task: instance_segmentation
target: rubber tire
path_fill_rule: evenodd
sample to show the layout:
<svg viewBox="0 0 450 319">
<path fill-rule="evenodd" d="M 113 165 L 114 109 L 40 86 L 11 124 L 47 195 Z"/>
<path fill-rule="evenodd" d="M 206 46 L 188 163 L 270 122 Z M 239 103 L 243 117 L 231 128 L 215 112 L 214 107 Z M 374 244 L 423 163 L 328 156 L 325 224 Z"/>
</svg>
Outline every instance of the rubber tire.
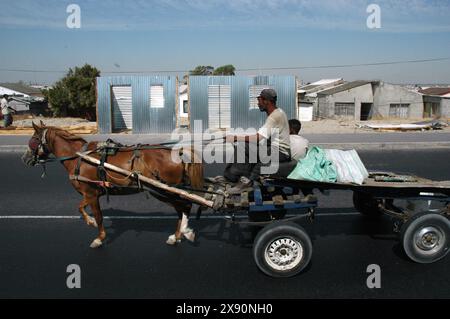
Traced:
<svg viewBox="0 0 450 319">
<path fill-rule="evenodd" d="M 258 268 L 264 273 L 269 276 L 277 278 L 295 276 L 307 267 L 312 257 L 312 243 L 310 238 L 306 231 L 300 226 L 291 222 L 278 221 L 268 225 L 259 232 L 254 241 L 253 252 L 253 257 Z M 266 262 L 264 257 L 265 251 L 268 245 L 275 240 L 283 237 L 292 238 L 303 247 L 303 257 L 295 268 L 284 271 L 274 269 Z"/>
<path fill-rule="evenodd" d="M 353 193 L 353 203 L 356 210 L 362 214 L 369 217 L 378 217 L 382 215 L 382 212 L 379 210 L 378 205 L 378 200 L 374 199 L 373 196 L 361 192 L 355 191 Z"/>
<path fill-rule="evenodd" d="M 407 256 L 412 260 L 418 263 L 432 263 L 445 257 L 449 251 L 450 241 L 450 221 L 444 216 L 438 213 L 422 212 L 413 216 L 402 226 L 400 234 L 400 242 Z M 421 253 L 418 247 L 416 248 L 414 241 L 414 234 L 418 229 L 428 226 L 438 227 L 444 232 L 445 238 L 441 249 L 433 255 L 428 255 Z"/>
</svg>

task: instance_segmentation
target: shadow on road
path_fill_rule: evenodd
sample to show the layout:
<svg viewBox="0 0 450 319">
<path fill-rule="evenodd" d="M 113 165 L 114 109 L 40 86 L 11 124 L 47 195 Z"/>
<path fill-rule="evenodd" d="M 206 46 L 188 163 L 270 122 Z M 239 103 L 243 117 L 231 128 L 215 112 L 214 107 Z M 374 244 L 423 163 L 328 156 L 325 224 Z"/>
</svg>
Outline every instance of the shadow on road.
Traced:
<svg viewBox="0 0 450 319">
<path fill-rule="evenodd" d="M 337 214 L 336 210 L 326 209 L 316 209 L 316 219 L 312 222 L 305 219 L 298 223 L 305 229 L 314 241 L 318 237 L 324 237 L 344 235 L 354 235 L 367 236 L 375 240 L 394 241 L 399 237 L 393 231 L 392 223 L 389 217 L 383 216 L 373 219 L 362 215 L 354 214 L 354 208 L 341 208 Z M 168 236 L 174 233 L 177 223 L 176 214 L 163 216 L 152 213 L 136 213 L 129 211 L 113 209 L 104 209 L 104 216 L 115 217 L 122 217 L 109 219 L 107 230 L 107 242 L 112 243 L 125 233 L 131 231 L 136 232 L 137 236 L 144 232 L 159 233 L 164 233 Z M 255 237 L 261 227 L 234 224 L 224 218 L 224 214 L 209 215 L 197 221 L 192 214 L 189 225 L 196 231 L 196 239 L 195 246 L 200 246 L 202 238 L 248 248 L 252 246 Z M 397 255 L 402 256 L 401 248 L 393 250 Z"/>
</svg>

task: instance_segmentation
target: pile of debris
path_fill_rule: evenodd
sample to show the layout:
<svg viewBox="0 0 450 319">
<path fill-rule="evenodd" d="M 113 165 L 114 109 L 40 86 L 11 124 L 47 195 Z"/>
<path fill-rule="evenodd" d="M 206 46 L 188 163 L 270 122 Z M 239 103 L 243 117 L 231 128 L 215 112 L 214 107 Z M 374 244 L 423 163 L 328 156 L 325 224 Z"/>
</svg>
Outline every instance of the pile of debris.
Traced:
<svg viewBox="0 0 450 319">
<path fill-rule="evenodd" d="M 388 132 L 397 131 L 414 131 L 437 130 L 441 130 L 449 126 L 447 122 L 443 121 L 435 120 L 428 121 L 418 122 L 407 124 L 365 124 L 359 123 L 355 124 L 357 128 L 375 130 L 383 132 L 384 131 Z"/>
</svg>

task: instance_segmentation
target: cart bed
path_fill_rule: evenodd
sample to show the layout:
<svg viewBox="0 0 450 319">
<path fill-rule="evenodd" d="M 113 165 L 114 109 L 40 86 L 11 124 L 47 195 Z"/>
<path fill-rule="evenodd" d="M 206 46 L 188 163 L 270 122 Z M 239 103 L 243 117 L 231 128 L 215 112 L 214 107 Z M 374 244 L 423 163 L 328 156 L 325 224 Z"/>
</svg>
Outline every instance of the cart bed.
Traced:
<svg viewBox="0 0 450 319">
<path fill-rule="evenodd" d="M 330 190 L 332 189 L 357 191 L 372 194 L 373 196 L 386 197 L 393 197 L 418 196 L 422 193 L 436 193 L 450 196 L 450 181 L 435 181 L 412 175 L 402 175 L 389 172 L 370 172 L 368 177 L 362 185 L 350 183 L 330 182 L 323 182 L 304 180 L 297 180 L 280 177 L 264 179 L 266 183 L 271 183 L 279 186 L 292 187 L 302 189 L 309 189 Z"/>
</svg>

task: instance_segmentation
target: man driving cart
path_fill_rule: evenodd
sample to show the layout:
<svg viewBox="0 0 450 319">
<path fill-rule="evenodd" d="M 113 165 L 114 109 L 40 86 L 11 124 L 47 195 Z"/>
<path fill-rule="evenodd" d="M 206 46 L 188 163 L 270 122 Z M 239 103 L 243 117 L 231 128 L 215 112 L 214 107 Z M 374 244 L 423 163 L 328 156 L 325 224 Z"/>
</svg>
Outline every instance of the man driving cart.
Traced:
<svg viewBox="0 0 450 319">
<path fill-rule="evenodd" d="M 258 180 L 261 173 L 261 168 L 285 162 L 291 161 L 290 148 L 289 126 L 287 117 L 284 111 L 276 105 L 277 101 L 277 94 L 275 90 L 271 89 L 264 89 L 257 98 L 258 102 L 258 107 L 261 112 L 266 112 L 267 118 L 264 125 L 253 135 L 227 135 L 226 142 L 242 142 L 246 144 L 241 148 L 245 150 L 245 162 L 240 164 L 237 160 L 235 155 L 235 162 L 227 165 L 224 174 L 225 179 L 231 182 L 239 182 L 236 186 L 228 190 L 228 194 L 238 194 L 250 187 Z M 270 161 L 263 161 L 260 150 L 263 145 L 267 147 L 267 152 L 270 157 Z M 234 149 L 239 151 L 239 146 Z"/>
</svg>

